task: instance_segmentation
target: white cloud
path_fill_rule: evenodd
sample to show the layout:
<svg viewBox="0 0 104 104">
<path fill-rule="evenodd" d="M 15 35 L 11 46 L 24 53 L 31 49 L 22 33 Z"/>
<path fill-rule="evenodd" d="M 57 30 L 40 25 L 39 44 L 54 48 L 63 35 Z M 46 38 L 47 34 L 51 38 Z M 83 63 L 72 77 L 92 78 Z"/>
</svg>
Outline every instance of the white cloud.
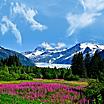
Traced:
<svg viewBox="0 0 104 104">
<path fill-rule="evenodd" d="M 7 16 L 4 16 L 1 21 L 0 27 L 1 29 L 1 31 L 3 35 L 8 31 L 10 30 L 15 36 L 17 40 L 17 43 L 21 44 L 22 42 L 20 31 L 17 29 L 16 24 L 15 24 L 11 21 L 9 20 Z"/>
<path fill-rule="evenodd" d="M 100 11 L 104 9 L 104 0 L 80 0 L 80 2 L 81 2 L 83 7 L 84 7 L 86 11 L 96 12 Z"/>
<path fill-rule="evenodd" d="M 84 12 L 80 14 L 76 14 L 70 13 L 66 16 L 66 18 L 70 26 L 69 25 L 68 31 L 68 35 L 71 36 L 74 32 L 75 34 L 76 30 L 84 28 L 94 23 L 95 22 L 96 22 L 97 17 L 101 15 L 102 15 L 102 10 L 104 10 L 104 0 L 79 0 L 81 5 L 82 5 L 82 6 L 84 10 Z"/>
<path fill-rule="evenodd" d="M 58 42 L 56 48 L 59 49 L 67 47 L 66 46 L 66 44 L 61 42 Z"/>
<path fill-rule="evenodd" d="M 8 26 L 7 28 L 6 24 L 0 24 L 1 26 L 1 30 L 3 36 L 8 30 Z"/>
<path fill-rule="evenodd" d="M 54 48 L 47 42 L 44 42 L 40 45 L 46 49 L 50 50 Z"/>
<path fill-rule="evenodd" d="M 7 16 L 3 16 L 3 13 L 1 16 L 3 17 L 0 17 L 1 18 L 0 23 L 0 30 L 2 34 L 2 35 L 7 34 L 5 33 L 9 31 L 12 32 L 14 34 L 17 40 L 17 43 L 22 44 L 22 36 L 18 28 L 17 27 L 16 23 L 15 25 L 15 20 L 17 17 L 17 15 L 22 16 L 22 18 L 24 18 L 31 27 L 33 30 L 37 30 L 42 31 L 45 29 L 46 29 L 48 28 L 44 25 L 43 25 L 35 20 L 35 16 L 39 13 L 37 11 L 32 8 L 28 7 L 24 4 L 16 2 L 11 2 L 11 5 L 9 5 L 10 7 L 7 11 L 11 10 L 10 11 L 10 15 L 9 16 L 5 14 Z M 7 6 L 6 2 L 7 4 L 7 0 L 4 0 L 4 1 L 1 7 L 0 6 L 0 11 L 6 4 Z"/>
<path fill-rule="evenodd" d="M 90 13 L 84 12 L 84 13 L 80 15 L 79 13 L 79 15 L 73 14 L 69 14 L 67 17 L 67 21 L 69 22 L 70 26 L 68 30 L 69 35 L 68 33 L 68 35 L 70 36 L 78 29 L 80 29 L 90 25 L 95 22 L 96 18 L 96 17 L 102 15 L 99 13 Z"/>
<path fill-rule="evenodd" d="M 37 14 L 37 11 L 33 9 L 28 7 L 24 4 L 20 3 L 22 4 L 16 3 L 15 5 L 12 1 L 11 5 L 12 7 L 12 13 L 13 15 L 17 14 L 22 15 L 31 26 L 34 30 L 38 30 L 41 31 L 45 29 L 47 29 L 47 27 L 46 26 L 41 24 L 34 19 L 34 18 Z"/>
<path fill-rule="evenodd" d="M 45 42 L 43 42 L 40 46 L 44 47 L 46 49 L 50 50 L 55 49 L 59 49 L 67 47 L 66 46 L 66 44 L 61 42 L 58 42 L 57 44 Z"/>
</svg>

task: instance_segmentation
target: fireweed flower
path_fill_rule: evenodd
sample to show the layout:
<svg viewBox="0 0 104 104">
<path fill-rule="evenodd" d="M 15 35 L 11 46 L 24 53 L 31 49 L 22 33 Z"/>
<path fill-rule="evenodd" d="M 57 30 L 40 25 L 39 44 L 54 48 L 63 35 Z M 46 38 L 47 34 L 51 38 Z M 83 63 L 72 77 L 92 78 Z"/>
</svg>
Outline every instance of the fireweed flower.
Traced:
<svg viewBox="0 0 104 104">
<path fill-rule="evenodd" d="M 80 86 L 78 86 L 74 87 L 62 84 L 56 83 L 49 83 L 33 82 L 23 82 L 19 84 L 0 84 L 0 94 L 2 94 L 17 95 L 25 99 L 34 100 L 38 100 L 44 103 L 50 103 L 54 104 L 52 103 L 59 104 L 67 104 L 69 102 L 76 103 L 76 102 L 81 104 L 85 104 L 87 101 L 87 99 L 83 96 L 82 100 L 81 98 L 80 100 L 80 92 L 76 91 L 78 90 L 82 90 L 84 88 Z"/>
</svg>

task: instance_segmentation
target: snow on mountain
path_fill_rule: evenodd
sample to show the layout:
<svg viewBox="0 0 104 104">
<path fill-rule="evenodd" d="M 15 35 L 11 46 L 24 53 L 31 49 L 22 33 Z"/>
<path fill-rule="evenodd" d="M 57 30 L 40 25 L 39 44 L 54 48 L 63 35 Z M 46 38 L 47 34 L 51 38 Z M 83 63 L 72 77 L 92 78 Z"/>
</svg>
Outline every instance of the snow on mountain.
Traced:
<svg viewBox="0 0 104 104">
<path fill-rule="evenodd" d="M 95 51 L 99 50 L 100 51 L 104 50 L 104 45 L 97 44 L 91 43 L 82 43 L 80 46 L 83 51 L 82 50 L 83 54 L 85 54 L 87 50 L 92 56 L 95 52 Z"/>
<path fill-rule="evenodd" d="M 60 64 L 61 67 L 62 63 L 65 68 L 64 64 L 65 65 L 67 65 L 71 64 L 71 62 L 72 58 L 75 53 L 82 52 L 85 57 L 85 55 L 88 51 L 89 52 L 91 56 L 92 55 L 96 52 L 94 51 L 99 51 L 100 53 L 104 51 L 104 45 L 97 44 L 93 43 L 87 43 L 89 42 L 84 43 L 80 43 L 75 45 L 75 46 L 69 48 L 65 48 L 67 47 L 63 44 L 63 46 L 61 43 L 60 48 L 57 48 L 57 44 L 56 46 L 52 46 L 51 44 L 45 42 L 45 44 L 44 42 L 41 46 L 37 47 L 34 51 L 30 52 L 25 52 L 24 55 L 32 60 L 36 63 L 38 63 L 37 66 L 39 66 L 43 65 L 43 66 L 46 64 L 38 64 L 41 63 L 48 63 L 48 65 L 46 65 L 46 66 L 54 64 L 57 66 L 56 64 L 60 65 L 58 64 Z M 26 53 L 28 54 L 25 54 Z"/>
<path fill-rule="evenodd" d="M 36 57 L 40 55 L 44 55 L 43 56 L 49 53 L 53 53 L 62 52 L 60 51 L 67 49 L 65 47 L 67 46 L 63 43 L 57 43 L 57 45 L 53 44 L 49 44 L 48 42 L 44 42 L 38 46 L 35 50 L 30 52 L 31 51 L 22 53 L 27 57 L 31 59 L 31 58 Z"/>
<path fill-rule="evenodd" d="M 25 54 L 26 57 L 30 58 L 34 58 L 34 56 L 38 56 L 42 54 L 44 52 L 42 51 L 37 50 L 34 52 L 32 52 L 28 54 Z"/>
</svg>

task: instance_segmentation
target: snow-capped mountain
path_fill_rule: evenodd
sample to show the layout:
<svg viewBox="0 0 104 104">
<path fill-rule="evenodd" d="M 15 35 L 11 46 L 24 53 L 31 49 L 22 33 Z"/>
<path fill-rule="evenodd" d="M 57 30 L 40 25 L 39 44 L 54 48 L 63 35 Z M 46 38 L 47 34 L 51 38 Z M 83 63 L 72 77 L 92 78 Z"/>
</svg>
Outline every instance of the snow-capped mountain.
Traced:
<svg viewBox="0 0 104 104">
<path fill-rule="evenodd" d="M 24 52 L 23 55 L 24 55 L 29 58 L 33 60 L 34 60 L 35 56 L 36 58 L 42 55 L 45 57 L 47 54 L 51 53 L 55 53 L 60 52 L 64 50 L 66 50 L 66 45 L 63 43 L 57 43 L 57 45 L 53 44 L 49 44 L 48 42 L 44 42 L 40 45 L 33 51 Z"/>
<path fill-rule="evenodd" d="M 78 52 L 82 52 L 85 57 L 85 55 L 88 51 L 89 52 L 91 56 L 92 55 L 96 52 L 94 51 L 98 51 L 101 55 L 102 56 L 104 57 L 103 54 L 104 56 L 104 45 L 97 44 L 93 43 L 89 43 L 85 42 L 87 43 L 80 43 L 75 45 L 75 46 L 68 48 L 64 47 L 58 48 L 54 47 L 47 43 L 44 43 L 47 45 L 42 45 L 36 48 L 34 51 L 30 52 L 25 52 L 24 55 L 29 58 L 31 59 L 36 63 L 42 63 L 57 64 L 71 64 L 71 61 L 74 54 Z M 46 46 L 48 47 L 45 47 Z"/>
</svg>

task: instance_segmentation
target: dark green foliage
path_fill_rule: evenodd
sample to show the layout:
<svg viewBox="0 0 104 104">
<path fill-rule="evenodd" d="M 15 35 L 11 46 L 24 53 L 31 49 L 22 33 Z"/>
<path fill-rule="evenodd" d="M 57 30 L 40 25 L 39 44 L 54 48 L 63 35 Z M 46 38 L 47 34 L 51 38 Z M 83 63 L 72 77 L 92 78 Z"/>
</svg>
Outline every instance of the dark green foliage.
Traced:
<svg viewBox="0 0 104 104">
<path fill-rule="evenodd" d="M 65 80 L 72 81 L 78 81 L 80 79 L 78 75 L 68 75 L 70 76 L 66 76 L 65 79 Z"/>
<path fill-rule="evenodd" d="M 93 78 L 96 80 L 94 81 L 89 82 L 89 84 L 85 91 L 85 94 L 88 99 L 90 99 L 90 102 L 88 103 L 95 104 L 104 104 L 104 61 L 100 56 L 98 52 L 95 52 L 95 53 L 91 58 L 88 52 L 85 57 L 86 58 L 80 58 L 82 57 L 79 55 L 81 55 L 80 53 L 75 55 L 74 56 L 72 62 L 72 73 L 75 75 L 80 75 L 81 78 L 82 76 L 86 78 L 86 77 L 89 78 Z M 68 77 L 69 81 L 71 77 L 69 75 Z M 83 67 L 80 67 L 81 65 Z M 82 60 L 82 59 L 83 59 L 83 63 Z M 81 63 L 80 61 L 81 59 Z M 78 68 L 82 68 L 80 69 Z M 81 72 L 82 69 L 82 73 Z M 94 100 L 95 98 L 95 102 Z"/>
<path fill-rule="evenodd" d="M 92 80 L 94 81 L 89 81 L 89 86 L 86 88 L 85 93 L 85 94 L 87 98 L 92 100 L 91 104 L 93 101 L 94 98 L 95 100 L 95 104 L 104 104 L 104 83 L 98 82 L 100 81 L 96 81 Z"/>
<path fill-rule="evenodd" d="M 71 70 L 72 68 L 72 73 L 73 75 L 77 75 L 84 78 L 94 78 L 99 80 L 100 81 L 104 80 L 103 76 L 104 74 L 104 61 L 100 56 L 98 52 L 95 52 L 95 53 L 91 58 L 89 53 L 87 53 L 85 57 L 86 58 L 84 58 L 82 53 L 80 52 L 78 53 L 73 56 Z"/>
<path fill-rule="evenodd" d="M 1 72 L 0 70 L 0 81 L 11 81 L 16 79 L 12 76 L 13 75 L 8 73 L 8 72 L 2 70 Z"/>
<path fill-rule="evenodd" d="M 13 56 L 9 56 L 8 58 L 0 60 L 0 66 L 5 66 L 3 65 L 10 66 L 20 66 L 21 64 L 18 57 L 15 55 Z"/>
<path fill-rule="evenodd" d="M 21 76 L 17 73 L 13 72 L 11 74 L 14 79 L 14 80 L 18 80 L 20 77 Z"/>
<path fill-rule="evenodd" d="M 72 73 L 75 75 L 79 75 L 80 77 L 84 77 L 86 74 L 86 68 L 84 67 L 84 63 L 83 54 L 80 52 L 78 53 L 73 56 L 71 70 L 72 68 Z"/>
<path fill-rule="evenodd" d="M 87 88 L 85 92 L 86 92 L 86 96 L 89 97 L 90 96 L 99 94 L 101 89 L 102 89 L 103 85 L 102 87 L 102 83 L 100 83 L 95 80 L 92 80 L 88 82 L 89 86 Z"/>
<path fill-rule="evenodd" d="M 61 68 L 59 69 L 53 68 L 55 69 L 51 68 L 43 68 L 42 70 L 41 68 L 41 73 L 43 77 L 41 78 L 48 79 L 64 79 L 66 75 L 66 73 L 68 74 L 72 74 L 70 73 L 71 69 L 65 69 Z"/>
<path fill-rule="evenodd" d="M 91 69 L 90 67 L 91 70 L 89 70 L 89 76 L 92 78 L 98 78 L 98 76 L 100 73 L 98 72 L 101 72 L 100 66 L 101 68 L 100 63 L 102 61 L 101 58 L 97 52 L 96 51 L 94 55 L 91 59 L 90 65 Z"/>
<path fill-rule="evenodd" d="M 35 67 L 21 66 L 13 66 L 12 64 L 11 68 L 9 65 L 9 67 L 5 65 L 5 66 L 0 67 L 0 80 L 9 80 L 7 81 L 12 80 L 31 80 L 35 78 L 51 79 L 64 79 L 68 76 L 73 74 L 72 73 L 71 69 L 67 69 L 59 68 L 61 69 L 51 68 L 39 68 Z"/>
<path fill-rule="evenodd" d="M 100 82 L 104 82 L 104 73 L 102 72 L 100 73 L 98 78 Z"/>
<path fill-rule="evenodd" d="M 20 76 L 18 80 L 33 80 L 33 77 L 28 74 L 20 74 Z"/>
<path fill-rule="evenodd" d="M 41 78 L 39 76 L 33 73 L 31 73 L 27 74 L 33 79 L 34 78 Z"/>
<path fill-rule="evenodd" d="M 89 74 L 89 72 L 91 68 L 90 66 L 91 58 L 89 53 L 87 51 L 87 53 L 84 60 L 84 65 L 86 69 L 86 77 L 89 77 L 90 72 Z"/>
</svg>

